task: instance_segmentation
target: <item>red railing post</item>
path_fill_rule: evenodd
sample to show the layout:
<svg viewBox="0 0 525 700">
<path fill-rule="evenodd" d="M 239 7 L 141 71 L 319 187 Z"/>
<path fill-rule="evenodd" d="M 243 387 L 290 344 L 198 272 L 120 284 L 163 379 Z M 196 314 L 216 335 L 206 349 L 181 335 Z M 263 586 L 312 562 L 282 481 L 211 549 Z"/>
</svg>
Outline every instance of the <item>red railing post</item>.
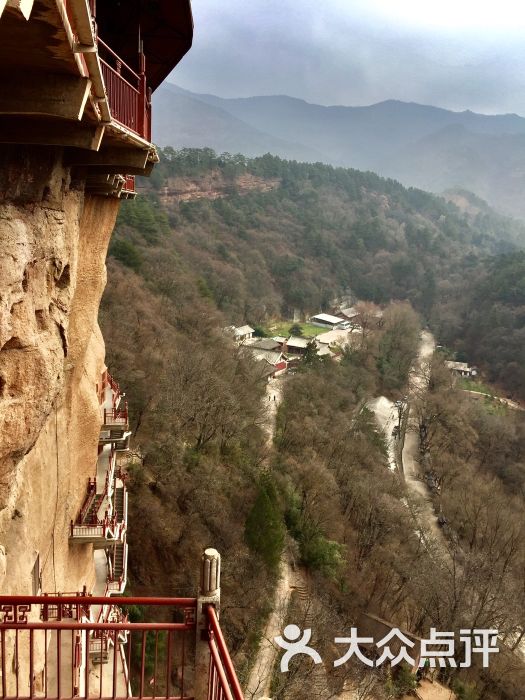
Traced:
<svg viewBox="0 0 525 700">
<path fill-rule="evenodd" d="M 244 700 L 243 692 L 238 679 L 221 630 L 216 612 L 214 606 L 207 606 L 206 611 L 209 623 L 210 637 L 209 644 L 212 656 L 212 662 L 219 678 L 220 686 L 222 693 L 233 698 L 233 700 Z"/>
<path fill-rule="evenodd" d="M 145 132 L 145 137 L 147 141 L 151 141 L 151 133 L 152 129 L 151 118 L 152 94 L 152 90 L 148 87 L 147 91 L 146 114 L 146 120 L 147 122 Z"/>
<path fill-rule="evenodd" d="M 147 124 L 147 101 L 148 97 L 147 92 L 145 56 L 141 49 L 139 56 L 139 86 L 138 109 L 138 133 L 144 138 L 146 138 Z"/>
<path fill-rule="evenodd" d="M 217 611 L 220 606 L 220 568 L 221 558 L 219 553 L 214 548 L 209 548 L 204 551 L 201 562 L 199 594 L 197 601 L 197 617 L 195 657 L 195 681 L 194 694 L 195 700 L 209 700 L 209 672 L 211 661 L 211 656 L 209 642 L 209 627 L 207 611 L 207 606 L 213 606 Z"/>
</svg>

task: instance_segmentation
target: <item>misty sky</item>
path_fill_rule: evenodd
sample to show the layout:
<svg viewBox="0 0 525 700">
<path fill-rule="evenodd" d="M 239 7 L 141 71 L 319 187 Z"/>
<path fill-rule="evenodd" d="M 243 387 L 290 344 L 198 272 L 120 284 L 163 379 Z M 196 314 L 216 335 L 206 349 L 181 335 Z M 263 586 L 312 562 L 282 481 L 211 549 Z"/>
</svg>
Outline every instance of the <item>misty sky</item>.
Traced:
<svg viewBox="0 0 525 700">
<path fill-rule="evenodd" d="M 488 1 L 484 0 L 233 0 L 192 0 L 195 28 L 194 46 L 170 77 L 171 81 L 195 92 L 208 92 L 225 97 L 278 94 L 285 94 L 322 104 L 366 105 L 390 98 L 435 105 L 457 110 L 468 109 L 488 113 L 514 112 L 525 115 L 525 5 L 515 0 Z"/>
</svg>

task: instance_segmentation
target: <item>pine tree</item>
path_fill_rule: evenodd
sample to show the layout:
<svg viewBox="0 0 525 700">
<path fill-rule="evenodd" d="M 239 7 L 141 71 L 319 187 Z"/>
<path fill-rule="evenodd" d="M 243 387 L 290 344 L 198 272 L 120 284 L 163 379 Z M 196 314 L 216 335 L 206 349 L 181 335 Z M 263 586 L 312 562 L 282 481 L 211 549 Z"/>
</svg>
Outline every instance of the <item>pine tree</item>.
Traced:
<svg viewBox="0 0 525 700">
<path fill-rule="evenodd" d="M 278 566 L 284 543 L 285 531 L 281 509 L 278 501 L 276 489 L 269 476 L 264 476 L 261 480 L 256 498 L 245 524 L 245 538 L 248 545 L 253 551 L 260 555 L 267 567 L 273 572 L 277 572 Z"/>
</svg>

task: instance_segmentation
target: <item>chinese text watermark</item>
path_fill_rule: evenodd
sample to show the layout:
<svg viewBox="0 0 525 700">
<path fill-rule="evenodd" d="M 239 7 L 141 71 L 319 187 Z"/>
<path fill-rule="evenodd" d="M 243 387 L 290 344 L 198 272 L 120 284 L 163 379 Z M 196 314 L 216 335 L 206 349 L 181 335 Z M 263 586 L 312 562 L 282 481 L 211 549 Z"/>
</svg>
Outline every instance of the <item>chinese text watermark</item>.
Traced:
<svg viewBox="0 0 525 700">
<path fill-rule="evenodd" d="M 428 639 L 419 639 L 415 636 L 404 634 L 399 628 L 393 628 L 382 638 L 376 642 L 373 637 L 360 637 L 356 627 L 351 627 L 349 636 L 334 637 L 334 642 L 338 645 L 344 645 L 346 649 L 341 657 L 334 661 L 334 667 L 338 667 L 346 663 L 353 657 L 369 667 L 378 667 L 388 661 L 392 667 L 403 661 L 414 667 L 446 668 L 446 666 L 464 668 L 472 666 L 473 654 L 480 654 L 483 667 L 488 667 L 491 654 L 499 652 L 497 644 L 498 629 L 461 629 L 459 633 L 459 644 L 462 649 L 462 660 L 456 660 L 456 635 L 452 632 L 441 632 L 431 627 Z M 319 653 L 309 645 L 313 631 L 309 628 L 302 631 L 297 625 L 291 624 L 285 627 L 283 634 L 274 638 L 277 645 L 285 650 L 280 663 L 281 672 L 288 672 L 290 659 L 298 655 L 304 655 L 313 660 L 314 664 L 322 663 L 322 659 Z"/>
</svg>

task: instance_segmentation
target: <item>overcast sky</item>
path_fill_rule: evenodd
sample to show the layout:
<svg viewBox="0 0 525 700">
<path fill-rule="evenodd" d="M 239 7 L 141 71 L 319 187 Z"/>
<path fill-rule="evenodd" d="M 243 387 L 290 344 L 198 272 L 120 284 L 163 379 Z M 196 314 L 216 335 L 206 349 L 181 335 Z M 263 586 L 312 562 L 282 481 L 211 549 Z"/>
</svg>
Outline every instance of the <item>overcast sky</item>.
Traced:
<svg viewBox="0 0 525 700">
<path fill-rule="evenodd" d="M 195 92 L 208 92 L 224 97 L 285 94 L 322 104 L 366 105 L 390 98 L 435 105 L 457 110 L 469 109 L 486 113 L 514 112 L 525 115 L 525 3 L 513 0 L 328 0 L 192 0 L 195 28 L 193 48 L 171 75 L 170 81 Z"/>
</svg>

